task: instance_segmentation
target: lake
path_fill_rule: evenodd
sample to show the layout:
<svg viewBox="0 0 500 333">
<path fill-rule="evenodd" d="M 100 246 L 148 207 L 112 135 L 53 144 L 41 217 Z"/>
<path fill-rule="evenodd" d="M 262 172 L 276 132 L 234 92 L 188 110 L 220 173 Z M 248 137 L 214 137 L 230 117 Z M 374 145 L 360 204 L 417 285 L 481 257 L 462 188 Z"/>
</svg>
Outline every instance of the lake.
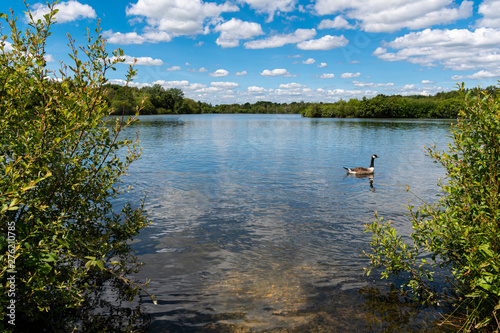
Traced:
<svg viewBox="0 0 500 333">
<path fill-rule="evenodd" d="M 143 152 L 142 158 L 131 166 L 130 175 L 122 179 L 134 188 L 127 198 L 137 199 L 147 192 L 146 207 L 153 223 L 139 235 L 134 248 L 145 265 L 139 274 L 140 278 L 150 277 L 149 291 L 157 296 L 158 306 L 146 302 L 145 309 L 153 317 L 152 332 L 202 332 L 291 331 L 358 332 L 411 327 L 421 332 L 437 315 L 425 310 L 405 308 L 401 304 L 393 306 L 377 293 L 387 291 L 389 281 L 380 279 L 378 275 L 363 276 L 367 261 L 361 254 L 369 250 L 370 234 L 363 233 L 364 225 L 374 220 L 374 213 L 394 221 L 394 225 L 406 235 L 411 229 L 405 203 L 420 204 L 420 199 L 433 202 L 438 192 L 436 181 L 444 176 L 444 170 L 427 156 L 423 147 L 435 144 L 442 149 L 447 148 L 450 120 L 390 119 L 314 119 L 293 115 L 214 115 L 143 116 L 131 130 L 139 130 Z M 372 153 L 378 155 L 373 177 L 358 178 L 347 175 L 343 167 L 369 166 Z M 407 184 L 414 194 L 406 191 Z"/>
</svg>

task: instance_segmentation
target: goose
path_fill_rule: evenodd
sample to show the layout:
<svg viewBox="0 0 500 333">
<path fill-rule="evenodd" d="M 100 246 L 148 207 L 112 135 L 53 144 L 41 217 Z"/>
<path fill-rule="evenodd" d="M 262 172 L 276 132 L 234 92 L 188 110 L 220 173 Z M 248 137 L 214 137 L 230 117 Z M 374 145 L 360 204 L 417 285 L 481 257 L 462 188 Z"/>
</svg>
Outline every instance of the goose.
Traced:
<svg viewBox="0 0 500 333">
<path fill-rule="evenodd" d="M 371 158 L 371 163 L 369 168 L 359 167 L 353 168 L 353 169 L 345 167 L 343 168 L 347 170 L 349 174 L 364 175 L 366 175 L 373 174 L 374 170 L 374 162 L 375 158 L 378 158 L 378 156 L 374 154 Z"/>
</svg>

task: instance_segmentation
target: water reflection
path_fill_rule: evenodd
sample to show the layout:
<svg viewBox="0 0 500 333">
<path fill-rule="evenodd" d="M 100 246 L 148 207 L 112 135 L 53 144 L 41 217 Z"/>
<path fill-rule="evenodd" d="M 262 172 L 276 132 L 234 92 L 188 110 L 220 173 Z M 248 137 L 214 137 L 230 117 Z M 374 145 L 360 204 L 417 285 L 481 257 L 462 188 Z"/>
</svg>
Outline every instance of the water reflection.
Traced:
<svg viewBox="0 0 500 333">
<path fill-rule="evenodd" d="M 346 176 L 346 177 L 357 178 L 368 178 L 369 183 L 370 191 L 375 192 L 376 190 L 373 184 L 374 182 L 375 175 L 374 174 L 366 175 L 351 174 L 347 173 Z"/>
<path fill-rule="evenodd" d="M 145 191 L 149 192 L 147 205 L 152 221 L 151 227 L 143 231 L 134 246 L 145 265 L 138 278 L 150 278 L 149 291 L 158 297 L 158 307 L 146 302 L 145 311 L 153 316 L 153 332 L 181 331 L 312 331 L 320 329 L 328 331 L 367 331 L 370 325 L 366 319 L 365 298 L 358 292 L 361 288 L 384 287 L 377 281 L 362 275 L 367 262 L 359 255 L 369 248 L 370 235 L 363 233 L 365 224 L 373 221 L 375 210 L 405 232 L 411 231 L 403 204 L 417 201 L 400 183 L 408 184 L 423 199 L 432 201 L 436 193 L 435 184 L 444 171 L 425 156 L 422 146 L 435 142 L 446 145 L 447 122 L 417 121 L 306 119 L 296 115 L 192 115 L 171 117 L 161 116 L 143 117 L 135 129 L 140 129 L 144 156 L 130 168 L 130 176 L 123 180 L 136 188 L 129 195 L 140 199 Z M 378 162 L 376 176 L 346 176 L 343 165 L 355 165 L 359 156 L 370 156 L 374 150 L 385 157 Z"/>
</svg>

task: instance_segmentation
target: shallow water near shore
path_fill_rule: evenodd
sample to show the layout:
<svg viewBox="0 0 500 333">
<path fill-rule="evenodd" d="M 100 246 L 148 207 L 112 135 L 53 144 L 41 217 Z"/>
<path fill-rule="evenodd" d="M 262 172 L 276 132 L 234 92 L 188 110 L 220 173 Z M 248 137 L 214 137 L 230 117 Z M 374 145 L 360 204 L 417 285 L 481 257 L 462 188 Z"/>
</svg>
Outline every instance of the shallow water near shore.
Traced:
<svg viewBox="0 0 500 333">
<path fill-rule="evenodd" d="M 344 332 L 383 331 L 388 328 L 406 331 L 437 331 L 431 324 L 439 314 L 402 304 L 390 307 L 390 299 L 376 296 L 387 291 L 389 281 L 380 281 L 379 277 L 362 275 L 367 262 L 362 253 L 369 250 L 370 235 L 363 233 L 365 224 L 374 220 L 374 213 L 394 221 L 394 225 L 406 235 L 411 227 L 404 204 L 420 205 L 420 199 L 432 202 L 438 192 L 436 181 L 444 176 L 444 170 L 425 155 L 424 146 L 436 143 L 439 148 L 446 149 L 451 120 L 337 119 L 312 119 L 294 115 L 183 115 L 179 116 L 140 116 L 140 122 L 127 131 L 140 131 L 141 144 L 144 148 L 142 158 L 131 166 L 130 175 L 123 178 L 125 184 L 135 187 L 125 199 L 135 200 L 147 193 L 146 205 L 152 224 L 137 237 L 133 247 L 145 265 L 139 274 L 140 278 L 151 278 L 148 291 L 156 295 L 159 305 L 146 302 L 144 310 L 152 316 L 152 332 L 184 332 L 308 331 Z M 373 177 L 348 177 L 343 167 L 369 166 L 371 154 L 378 154 Z M 377 299 L 385 299 L 385 303 L 377 305 Z M 413 193 L 407 192 L 407 184 Z"/>
</svg>

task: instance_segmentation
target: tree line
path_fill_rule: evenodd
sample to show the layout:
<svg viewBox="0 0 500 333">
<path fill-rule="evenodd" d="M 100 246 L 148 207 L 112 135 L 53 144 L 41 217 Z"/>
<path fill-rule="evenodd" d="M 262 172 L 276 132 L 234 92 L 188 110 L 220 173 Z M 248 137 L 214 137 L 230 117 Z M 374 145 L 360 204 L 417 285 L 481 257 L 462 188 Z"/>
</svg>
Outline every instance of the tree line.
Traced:
<svg viewBox="0 0 500 333">
<path fill-rule="evenodd" d="M 305 117 L 363 118 L 456 118 L 459 112 L 465 106 L 458 90 L 447 92 L 440 92 L 432 96 L 412 95 L 408 96 L 380 94 L 372 98 L 342 100 L 332 103 L 319 103 L 305 102 L 279 103 L 267 101 L 259 101 L 255 103 L 214 105 L 184 97 L 184 91 L 178 88 L 172 88 L 166 89 L 158 84 L 141 88 L 131 87 L 126 88 L 115 84 L 108 84 L 106 96 L 109 106 L 114 114 L 135 114 L 137 108 L 141 108 L 141 114 L 192 114 L 213 113 L 230 114 L 237 113 L 260 114 L 301 114 Z M 486 92 L 493 96 L 499 96 L 499 89 L 494 86 L 490 86 L 485 89 L 475 88 L 469 90 L 475 94 L 481 91 Z"/>
</svg>

